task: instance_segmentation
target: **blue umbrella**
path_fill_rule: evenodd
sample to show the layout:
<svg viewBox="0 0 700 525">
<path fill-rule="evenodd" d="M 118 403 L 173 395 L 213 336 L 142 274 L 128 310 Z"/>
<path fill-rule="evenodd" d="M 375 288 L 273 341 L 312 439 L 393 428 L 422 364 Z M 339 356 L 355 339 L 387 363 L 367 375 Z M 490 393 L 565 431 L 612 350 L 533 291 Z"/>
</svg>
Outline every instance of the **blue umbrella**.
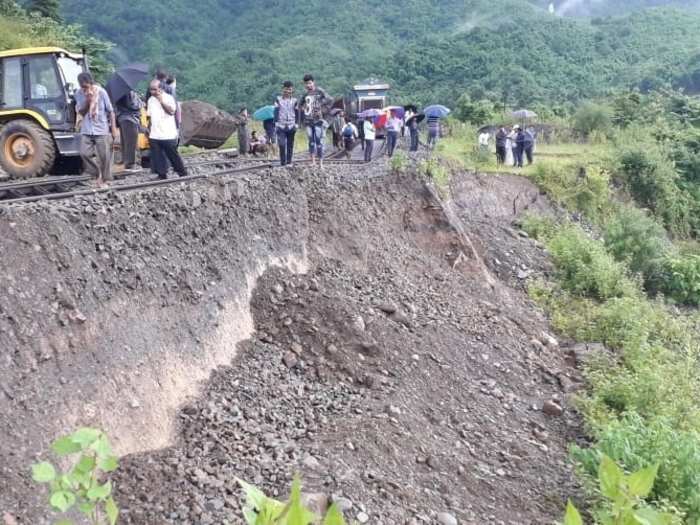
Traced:
<svg viewBox="0 0 700 525">
<path fill-rule="evenodd" d="M 423 112 L 427 117 L 436 117 L 440 118 L 445 117 L 452 111 L 450 109 L 442 105 L 432 105 L 425 108 Z"/>
<path fill-rule="evenodd" d="M 254 112 L 253 117 L 256 120 L 263 121 L 267 120 L 274 119 L 275 112 L 275 108 L 272 104 L 267 106 L 264 106 L 258 109 Z"/>
</svg>

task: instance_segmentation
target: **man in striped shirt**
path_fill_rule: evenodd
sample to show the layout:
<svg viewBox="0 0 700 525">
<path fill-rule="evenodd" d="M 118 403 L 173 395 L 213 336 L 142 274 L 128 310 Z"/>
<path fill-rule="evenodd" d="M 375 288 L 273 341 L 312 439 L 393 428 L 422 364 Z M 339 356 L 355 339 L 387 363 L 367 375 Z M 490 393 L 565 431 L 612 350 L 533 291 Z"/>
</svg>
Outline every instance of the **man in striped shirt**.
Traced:
<svg viewBox="0 0 700 525">
<path fill-rule="evenodd" d="M 428 116 L 427 120 L 428 134 L 428 146 L 432 149 L 434 149 L 439 139 L 440 135 L 441 128 L 440 123 L 440 117 L 432 115 L 434 116 Z"/>
</svg>

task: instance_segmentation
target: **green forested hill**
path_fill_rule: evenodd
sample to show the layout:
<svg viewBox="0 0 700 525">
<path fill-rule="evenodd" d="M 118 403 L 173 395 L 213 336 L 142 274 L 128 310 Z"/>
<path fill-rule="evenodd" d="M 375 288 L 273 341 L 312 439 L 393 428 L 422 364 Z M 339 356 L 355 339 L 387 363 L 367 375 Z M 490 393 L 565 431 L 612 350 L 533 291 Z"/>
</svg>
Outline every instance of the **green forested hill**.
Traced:
<svg viewBox="0 0 700 525">
<path fill-rule="evenodd" d="M 657 9 L 631 11 L 622 16 L 589 19 L 552 16 L 547 11 L 547 0 L 403 0 L 327 2 L 322 0 L 260 0 L 252 3 L 239 0 L 173 0 L 166 4 L 152 0 L 134 3 L 123 0 L 63 0 L 66 18 L 84 23 L 90 30 L 116 43 L 115 60 L 139 60 L 164 64 L 177 72 L 181 94 L 207 99 L 226 109 L 265 103 L 286 77 L 297 81 L 306 72 L 315 72 L 321 84 L 339 96 L 354 82 L 371 75 L 387 79 L 395 85 L 394 93 L 403 101 L 451 103 L 465 91 L 500 100 L 505 95 L 512 104 L 563 103 L 594 97 L 616 88 L 650 87 L 669 82 L 698 88 L 700 66 L 695 58 L 700 54 L 700 14 L 693 10 Z M 694 5 L 697 1 L 625 0 L 562 0 L 554 2 L 556 8 L 568 13 L 597 15 L 659 4 Z"/>
</svg>

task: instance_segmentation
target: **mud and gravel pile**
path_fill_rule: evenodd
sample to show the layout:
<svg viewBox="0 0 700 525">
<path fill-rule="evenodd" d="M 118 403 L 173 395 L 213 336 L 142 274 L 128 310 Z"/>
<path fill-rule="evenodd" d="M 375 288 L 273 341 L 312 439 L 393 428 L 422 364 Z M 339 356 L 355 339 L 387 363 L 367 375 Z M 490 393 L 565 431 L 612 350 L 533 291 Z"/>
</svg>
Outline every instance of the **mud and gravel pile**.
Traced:
<svg viewBox="0 0 700 525">
<path fill-rule="evenodd" d="M 577 491 L 566 457 L 566 443 L 578 434 L 578 422 L 565 401 L 578 379 L 542 316 L 523 292 L 524 281 L 551 270 L 543 249 L 512 226 L 527 209 L 553 213 L 536 188 L 521 178 L 465 175 L 455 178 L 450 199 L 438 199 L 437 192 L 414 175 L 391 176 L 381 164 L 369 166 L 327 166 L 323 175 L 304 168 L 271 170 L 221 188 L 208 183 L 77 203 L 16 208 L 2 218 L 1 234 L 10 240 L 2 256 L 3 275 L 12 275 L 13 299 L 0 299 L 0 340 L 4 349 L 0 443 L 26 441 L 20 452 L 9 446 L 0 452 L 11 459 L 0 470 L 0 511 L 10 512 L 24 523 L 44 523 L 37 498 L 32 496 L 26 468 L 57 432 L 79 424 L 104 425 L 125 453 L 115 485 L 125 524 L 202 524 L 241 523 L 239 477 L 284 498 L 294 475 L 300 474 L 315 506 L 337 501 L 349 519 L 376 524 L 545 524 L 558 519 L 566 497 Z M 172 371 L 180 371 L 180 381 L 171 383 Z M 33 342 L 52 334 L 43 347 Z M 105 396 L 94 401 L 90 387 Z"/>
</svg>

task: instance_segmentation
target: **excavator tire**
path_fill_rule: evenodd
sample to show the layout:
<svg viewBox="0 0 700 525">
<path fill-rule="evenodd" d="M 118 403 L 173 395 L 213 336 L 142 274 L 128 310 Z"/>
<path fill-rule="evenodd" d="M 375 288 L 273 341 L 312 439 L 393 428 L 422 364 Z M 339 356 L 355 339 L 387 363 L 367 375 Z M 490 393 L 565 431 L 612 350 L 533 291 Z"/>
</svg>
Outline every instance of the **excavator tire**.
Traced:
<svg viewBox="0 0 700 525">
<path fill-rule="evenodd" d="M 33 121 L 26 119 L 17 119 L 0 126 L 0 165 L 13 179 L 23 179 L 41 176 L 48 174 L 53 166 L 57 155 L 56 146 L 50 133 Z"/>
</svg>

